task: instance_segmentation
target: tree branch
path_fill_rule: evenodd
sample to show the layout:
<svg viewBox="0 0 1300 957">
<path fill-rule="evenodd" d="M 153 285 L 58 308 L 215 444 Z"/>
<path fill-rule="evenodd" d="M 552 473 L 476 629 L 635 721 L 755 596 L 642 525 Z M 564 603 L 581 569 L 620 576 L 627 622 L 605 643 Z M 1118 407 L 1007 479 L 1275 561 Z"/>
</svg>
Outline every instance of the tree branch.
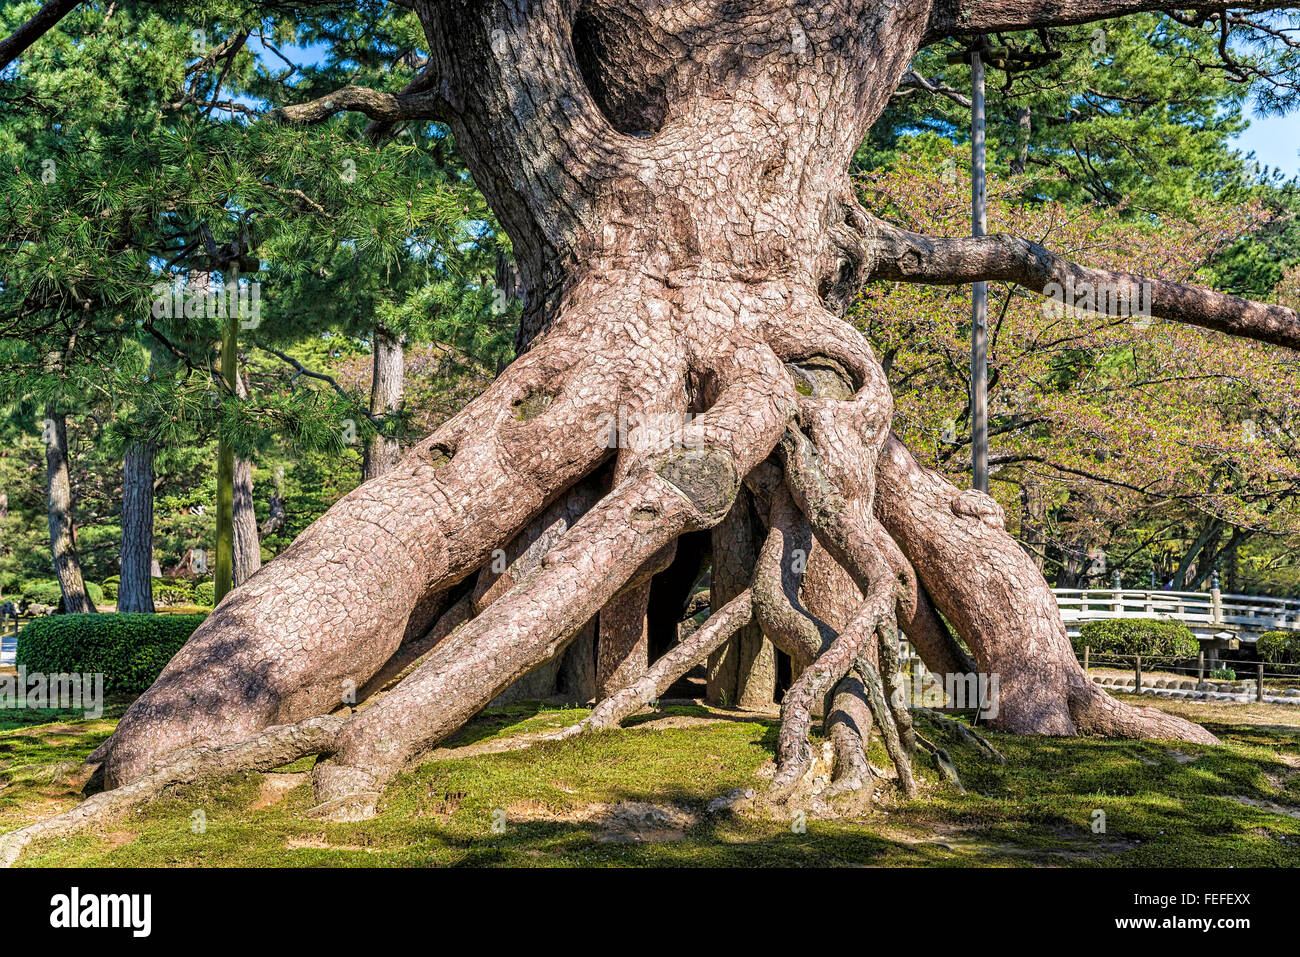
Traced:
<svg viewBox="0 0 1300 957">
<path fill-rule="evenodd" d="M 276 108 L 267 115 L 269 120 L 293 124 L 311 124 L 323 121 L 340 112 L 353 111 L 360 112 L 380 123 L 392 123 L 420 119 L 436 119 L 440 117 L 441 98 L 433 92 L 402 93 L 394 94 L 351 85 L 309 102 Z"/>
<path fill-rule="evenodd" d="M 1105 303 L 1127 302 L 1130 307 L 1140 299 L 1144 310 L 1134 315 L 1146 315 L 1145 306 L 1149 303 L 1149 315 L 1300 350 L 1300 317 L 1291 309 L 1278 305 L 1261 303 L 1181 283 L 1152 279 L 1129 273 L 1086 267 L 1067 261 L 1035 242 L 1003 234 L 974 238 L 932 238 L 877 221 L 877 258 L 869 277 L 933 285 L 963 285 L 981 281 L 1013 282 L 1045 296 L 1061 298 L 1065 309 L 1078 306 L 1071 293 L 1095 292 L 1090 311 L 1111 314 Z"/>
<path fill-rule="evenodd" d="M 1245 0 L 1224 4 L 1196 4 L 1184 6 L 1160 0 L 1032 0 L 996 0 L 992 2 L 970 3 L 959 0 L 935 0 L 922 44 L 929 44 L 947 38 L 1048 27 L 1062 27 L 1154 11 L 1190 10 L 1204 18 L 1231 9 L 1258 11 L 1285 9 L 1295 4 L 1265 0 Z"/>
<path fill-rule="evenodd" d="M 10 63 L 59 22 L 78 5 L 79 0 L 49 0 L 33 17 L 21 26 L 10 36 L 0 42 L 0 71 L 4 70 Z"/>
</svg>

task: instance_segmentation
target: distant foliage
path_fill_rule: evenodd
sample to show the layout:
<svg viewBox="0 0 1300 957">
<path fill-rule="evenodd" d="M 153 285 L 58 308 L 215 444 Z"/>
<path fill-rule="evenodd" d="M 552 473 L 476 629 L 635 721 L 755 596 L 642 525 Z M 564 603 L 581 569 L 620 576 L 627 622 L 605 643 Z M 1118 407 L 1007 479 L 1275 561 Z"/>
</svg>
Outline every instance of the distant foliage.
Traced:
<svg viewBox="0 0 1300 957">
<path fill-rule="evenodd" d="M 23 585 L 21 593 L 24 602 L 30 604 L 38 604 L 59 607 L 62 600 L 62 594 L 60 586 L 56 579 L 39 579 L 27 582 Z M 101 586 L 93 582 L 85 582 L 86 592 L 93 603 L 97 605 L 105 603 L 105 593 Z"/>
<path fill-rule="evenodd" d="M 212 608 L 215 604 L 215 584 L 211 581 L 201 581 L 195 585 L 194 592 L 194 602 L 198 605 Z"/>
<path fill-rule="evenodd" d="M 1300 633 L 1280 631 L 1272 631 L 1262 634 L 1259 638 L 1256 646 L 1257 652 L 1262 659 L 1274 664 L 1291 664 L 1300 663 Z"/>
<path fill-rule="evenodd" d="M 166 615 L 101 613 L 90 615 L 63 615 L 36 619 L 19 632 L 15 662 L 30 671 L 46 674 L 103 674 L 105 691 L 112 692 L 138 693 L 148 688 L 168 662 L 205 618 L 204 614 Z"/>
<path fill-rule="evenodd" d="M 1194 657 L 1199 649 L 1199 644 L 1188 628 L 1182 622 L 1139 619 L 1114 619 L 1087 622 L 1081 627 L 1079 636 L 1071 640 L 1077 653 L 1081 653 L 1087 645 L 1093 654 L 1138 655 L 1153 657 Z"/>
</svg>

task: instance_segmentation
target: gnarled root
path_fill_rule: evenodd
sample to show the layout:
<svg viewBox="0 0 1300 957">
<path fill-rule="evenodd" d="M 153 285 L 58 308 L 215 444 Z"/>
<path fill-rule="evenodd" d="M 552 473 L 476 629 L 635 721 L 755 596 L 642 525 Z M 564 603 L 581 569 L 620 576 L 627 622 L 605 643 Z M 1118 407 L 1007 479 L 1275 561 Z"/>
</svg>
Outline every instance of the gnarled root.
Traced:
<svg viewBox="0 0 1300 957">
<path fill-rule="evenodd" d="M 328 752 L 347 720 L 346 715 L 328 715 L 309 719 L 293 725 L 269 727 L 244 740 L 224 746 L 186 749 L 170 756 L 130 783 L 93 795 L 69 811 L 0 836 L 0 867 L 10 867 L 33 840 L 72 834 L 101 824 L 137 807 L 149 803 L 173 785 L 205 781 L 236 772 L 273 770 L 306 756 Z"/>
<path fill-rule="evenodd" d="M 865 656 L 860 656 L 854 663 L 854 670 L 862 682 L 873 717 L 880 728 L 882 741 L 898 775 L 899 785 L 909 798 L 916 796 L 917 788 L 912 771 L 910 753 L 904 744 L 898 727 L 897 714 L 901 709 L 892 706 L 886 694 L 881 675 Z"/>
<path fill-rule="evenodd" d="M 857 331 L 806 301 L 773 309 L 781 293 L 691 291 L 692 324 L 673 323 L 661 286 L 642 277 L 617 294 L 576 288 L 603 308 L 599 323 L 554 326 L 480 398 L 413 451 L 396 470 L 345 497 L 280 557 L 228 598 L 132 708 L 101 752 L 109 788 L 67 814 L 9 836 L 6 849 L 110 815 L 175 783 L 320 753 L 314 777 L 322 815 L 366 816 L 391 776 L 449 735 L 511 683 L 550 661 L 613 600 L 643 586 L 670 557 L 679 537 L 712 528 L 728 514 L 743 477 L 768 528 L 748 587 L 643 673 L 629 673 L 579 728 L 609 727 L 644 704 L 752 620 L 793 661 L 797 678 L 784 699 L 773 800 L 787 798 L 810 764 L 808 735 L 815 705 L 823 703 L 835 768 L 828 797 L 870 797 L 872 782 L 864 744 L 877 727 L 907 795 L 917 793 L 910 760 L 917 745 L 942 759 L 942 748 L 913 728 L 898 676 L 897 630 L 902 627 L 933 671 L 968 673 L 973 665 L 938 616 L 952 622 L 985 673 L 1000 679 L 997 723 L 1012 731 L 1062 734 L 1076 731 L 1214 741 L 1208 732 L 1177 717 L 1116 702 L 1088 681 L 1074 661 L 1050 589 L 1001 525 L 998 507 L 987 496 L 958 490 L 918 464 L 887 431 L 893 408 L 880 367 Z M 609 458 L 607 413 L 622 401 L 683 415 L 690 406 L 708 408 L 675 442 L 652 443 L 615 463 L 614 487 L 595 503 L 568 498 Z M 345 695 L 356 686 L 371 697 L 353 714 L 313 717 L 352 703 Z M 808 605 L 803 570 L 810 560 L 822 570 Z M 502 546 L 508 549 L 506 572 L 483 568 Z M 607 361 L 580 362 L 595 351 Z"/>
<path fill-rule="evenodd" d="M 864 810 L 871 804 L 874 794 L 873 773 L 866 754 L 866 748 L 873 722 L 864 687 L 858 677 L 850 673 L 839 681 L 832 692 L 825 722 L 835 761 L 831 786 L 821 795 L 824 799 L 835 804 L 848 813 Z"/>
<path fill-rule="evenodd" d="M 580 519 L 532 575 L 441 643 L 418 669 L 373 706 L 358 713 L 341 734 L 337 751 L 314 771 L 317 794 L 326 805 L 342 807 L 348 815 L 369 813 L 352 807 L 351 795 L 374 793 L 404 765 L 453 732 L 506 685 L 554 656 L 588 619 L 606 605 L 639 568 L 684 533 L 715 525 L 732 505 L 741 477 L 770 452 L 785 425 L 789 395 L 771 390 L 774 357 L 755 347 L 732 359 L 746 371 L 723 389 L 711 409 L 688 427 L 685 447 L 644 456 L 644 464 Z"/>
<path fill-rule="evenodd" d="M 914 715 L 923 717 L 963 741 L 975 747 L 996 763 L 1003 766 L 1007 760 L 988 739 L 976 729 L 929 708 L 914 708 Z"/>
<path fill-rule="evenodd" d="M 1016 733 L 1067 735 L 1081 732 L 1214 743 L 1217 739 L 1200 726 L 1154 709 L 1138 708 L 1113 700 L 1089 681 L 1074 657 L 1053 594 L 1025 552 L 1003 529 L 1001 510 L 991 497 L 975 491 L 960 491 L 933 471 L 923 468 L 897 439 L 890 438 L 879 459 L 875 513 L 915 570 L 939 609 L 966 640 L 989 683 L 998 687 L 991 724 Z"/>
<path fill-rule="evenodd" d="M 752 620 L 752 595 L 746 590 L 709 617 L 696 631 L 661 657 L 643 674 L 601 701 L 585 719 L 556 733 L 555 738 L 564 739 L 584 732 L 611 728 L 663 694 L 675 681 L 725 643 Z"/>
<path fill-rule="evenodd" d="M 342 707 L 392 656 L 403 640 L 420 636 L 432 623 L 440 592 L 488 561 L 491 552 L 553 498 L 597 465 L 607 454 L 600 440 L 599 413 L 614 401 L 626 369 L 588 368 L 579 362 L 591 345 L 559 335 L 514 363 L 486 392 L 419 445 L 392 471 L 359 487 L 336 503 L 282 554 L 224 599 L 127 713 L 96 757 L 105 760 L 105 783 L 111 787 L 139 777 L 159 756 L 188 747 L 234 741 L 273 724 L 290 723 Z"/>
</svg>

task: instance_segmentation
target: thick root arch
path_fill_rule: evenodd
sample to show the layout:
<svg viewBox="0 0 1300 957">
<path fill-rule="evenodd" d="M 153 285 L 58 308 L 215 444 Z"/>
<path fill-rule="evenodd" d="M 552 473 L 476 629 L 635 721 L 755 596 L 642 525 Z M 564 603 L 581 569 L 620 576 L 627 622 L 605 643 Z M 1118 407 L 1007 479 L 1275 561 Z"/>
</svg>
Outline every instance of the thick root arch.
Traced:
<svg viewBox="0 0 1300 957">
<path fill-rule="evenodd" d="M 1054 734 L 1085 732 L 1214 741 L 1204 729 L 1168 715 L 1115 702 L 1088 682 L 1074 660 L 1048 587 L 1003 528 L 992 499 L 956 489 L 919 465 L 889 432 L 893 406 L 883 373 L 861 334 L 808 300 L 694 289 L 678 323 L 674 305 L 646 305 L 664 292 L 631 285 L 582 321 L 560 322 L 479 399 L 413 451 L 395 471 L 343 499 L 283 555 L 228 598 L 126 717 L 101 752 L 109 789 L 65 815 L 9 836 L 5 848 L 111 816 L 177 782 L 269 765 L 284 754 L 319 753 L 315 785 L 322 815 L 367 816 L 389 779 L 452 733 L 513 682 L 554 660 L 614 602 L 643 615 L 642 591 L 684 536 L 714 527 L 726 516 L 743 481 L 763 530 L 749 586 L 648 667 L 614 668 L 592 716 L 562 736 L 618 724 L 751 623 L 792 660 L 796 675 L 784 699 L 771 803 L 789 799 L 810 767 L 809 729 L 820 709 L 835 765 L 830 797 L 869 802 L 874 784 L 864 747 L 873 730 L 881 735 L 903 794 L 914 794 L 913 751 L 937 749 L 914 729 L 898 674 L 897 633 L 903 630 L 934 673 L 967 674 L 975 667 L 999 680 L 998 725 L 1013 731 Z M 609 446 L 609 414 L 624 404 L 682 418 L 677 435 L 652 437 L 630 453 Z M 603 493 L 592 477 L 617 454 Z M 938 612 L 954 624 L 970 653 L 953 639 Z M 620 356 L 614 362 L 584 363 L 592 354 Z M 503 555 L 506 571 L 482 571 Z M 610 325 L 610 310 L 634 319 Z"/>
</svg>

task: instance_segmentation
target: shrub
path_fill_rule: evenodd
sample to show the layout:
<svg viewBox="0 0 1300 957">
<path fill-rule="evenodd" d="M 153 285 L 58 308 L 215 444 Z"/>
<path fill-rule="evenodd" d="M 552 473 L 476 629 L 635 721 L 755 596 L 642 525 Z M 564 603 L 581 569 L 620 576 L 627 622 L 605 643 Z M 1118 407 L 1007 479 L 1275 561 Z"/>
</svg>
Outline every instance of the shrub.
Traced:
<svg viewBox="0 0 1300 957">
<path fill-rule="evenodd" d="M 62 594 L 60 586 L 56 579 L 38 579 L 25 584 L 22 590 L 22 597 L 25 602 L 52 606 L 58 608 L 62 600 Z M 103 590 L 97 583 L 86 581 L 85 587 L 90 600 L 97 605 L 105 603 L 105 595 Z"/>
<path fill-rule="evenodd" d="M 182 578 L 173 579 L 153 578 L 152 583 L 152 593 L 155 604 L 161 606 L 172 606 L 193 604 L 195 599 L 193 582 Z"/>
<path fill-rule="evenodd" d="M 61 587 L 56 579 L 39 579 L 25 582 L 22 589 L 22 597 L 25 602 L 52 606 L 58 608 L 62 598 Z"/>
<path fill-rule="evenodd" d="M 1210 670 L 1208 677 L 1211 679 L 1220 680 L 1235 681 L 1237 676 L 1234 669 L 1227 667 L 1221 667 Z"/>
<path fill-rule="evenodd" d="M 120 576 L 112 576 L 104 580 L 101 586 L 105 596 L 108 601 L 117 602 L 120 583 Z"/>
<path fill-rule="evenodd" d="M 215 606 L 215 583 L 212 581 L 201 581 L 195 585 L 194 592 L 194 599 L 195 603 L 202 606 L 211 607 Z"/>
<path fill-rule="evenodd" d="M 1257 652 L 1262 659 L 1274 664 L 1300 663 L 1300 632 L 1278 631 L 1271 631 L 1263 634 L 1259 637 L 1256 646 Z"/>
<path fill-rule="evenodd" d="M 1138 655 L 1149 657 L 1168 657 L 1179 658 L 1194 657 L 1200 648 L 1197 640 L 1182 622 L 1167 620 L 1135 619 L 1112 619 L 1087 622 L 1082 625 L 1079 636 L 1072 641 L 1077 653 L 1082 653 L 1084 646 L 1089 646 L 1093 654 Z"/>
<path fill-rule="evenodd" d="M 161 615 L 100 613 L 81 615 L 60 615 L 33 620 L 19 632 L 15 662 L 31 671 L 47 674 L 62 673 L 104 673 L 105 691 L 138 693 L 146 689 L 207 615 Z"/>
</svg>

